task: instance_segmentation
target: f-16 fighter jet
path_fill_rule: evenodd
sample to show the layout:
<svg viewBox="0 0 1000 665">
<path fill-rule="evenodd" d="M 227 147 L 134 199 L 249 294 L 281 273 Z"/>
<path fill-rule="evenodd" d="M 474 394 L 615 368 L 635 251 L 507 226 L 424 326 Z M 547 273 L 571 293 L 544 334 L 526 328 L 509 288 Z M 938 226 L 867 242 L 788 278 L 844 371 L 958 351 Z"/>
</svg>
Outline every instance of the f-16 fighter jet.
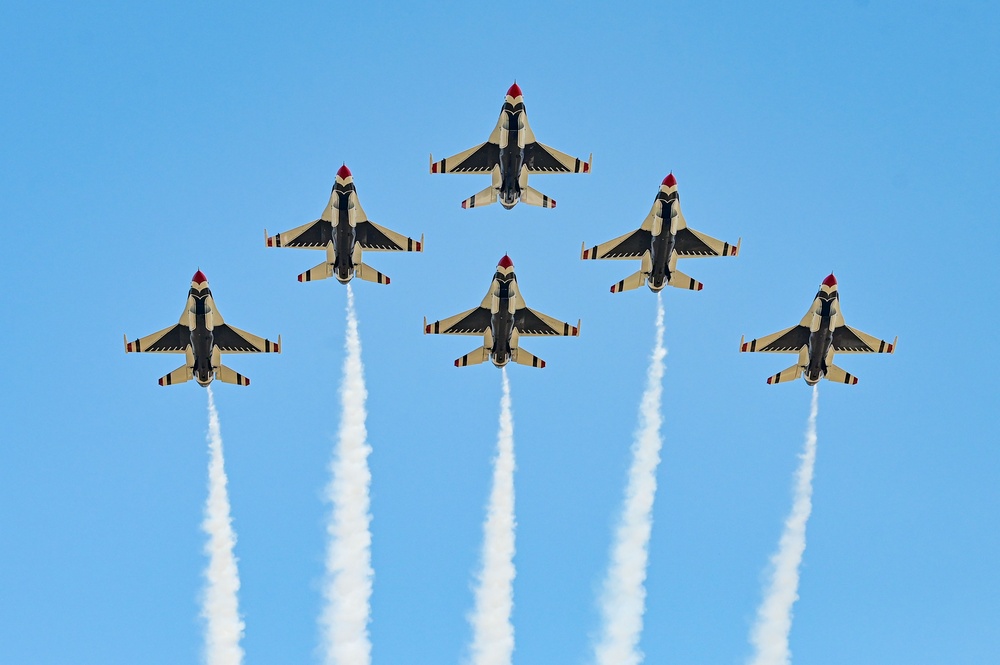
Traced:
<svg viewBox="0 0 1000 665">
<path fill-rule="evenodd" d="M 581 259 L 641 259 L 641 267 L 639 271 L 610 287 L 612 293 L 635 289 L 645 284 L 654 292 L 662 290 L 666 285 L 691 290 L 702 290 L 704 284 L 675 269 L 678 258 L 733 256 L 738 255 L 741 239 L 733 246 L 687 227 L 680 206 L 676 180 L 672 173 L 663 180 L 651 210 L 638 230 L 588 249 L 584 243 L 581 252 Z"/>
<path fill-rule="evenodd" d="M 526 336 L 579 336 L 580 320 L 575 327 L 526 307 L 518 286 L 511 259 L 506 254 L 499 262 L 488 293 L 479 306 L 443 320 L 428 325 L 424 317 L 424 334 L 483 335 L 483 346 L 456 360 L 454 364 L 458 367 L 479 364 L 489 359 L 498 367 L 503 367 L 510 361 L 527 366 L 543 368 L 547 363 L 519 347 L 519 338 Z"/>
<path fill-rule="evenodd" d="M 306 282 L 334 277 L 345 285 L 354 277 L 381 284 L 390 284 L 390 278 L 362 262 L 362 251 L 423 251 L 423 236 L 417 241 L 371 222 L 360 205 L 351 171 L 344 165 L 337 171 L 336 179 L 328 205 L 319 219 L 275 236 L 268 236 L 265 228 L 265 244 L 269 247 L 285 247 L 324 250 L 327 256 L 323 262 L 298 276 L 298 281 Z"/>
<path fill-rule="evenodd" d="M 846 325 L 840 307 L 836 278 L 831 274 L 823 281 L 809 310 L 798 325 L 746 343 L 741 337 L 740 352 L 798 353 L 798 361 L 790 367 L 767 379 L 768 385 L 791 381 L 802 376 L 808 385 L 815 385 L 823 378 L 838 383 L 853 385 L 858 384 L 858 378 L 833 364 L 834 353 L 894 353 L 898 336 L 891 344 Z"/>
<path fill-rule="evenodd" d="M 164 386 L 186 382 L 194 378 L 201 386 L 206 387 L 215 379 L 228 383 L 246 386 L 250 384 L 250 379 L 221 364 L 221 353 L 280 353 L 281 338 L 274 342 L 243 331 L 225 323 L 217 309 L 206 276 L 199 270 L 194 274 L 185 307 L 178 324 L 131 342 L 125 337 L 125 352 L 162 353 L 182 353 L 186 355 L 186 363 L 167 375 L 159 379 L 159 385 Z"/>
<path fill-rule="evenodd" d="M 492 174 L 492 185 L 461 203 L 463 208 L 481 207 L 499 201 L 504 208 L 512 209 L 519 200 L 527 204 L 547 208 L 556 208 L 556 201 L 528 186 L 528 174 L 553 173 L 589 173 L 593 156 L 586 162 L 556 150 L 536 141 L 526 115 L 521 89 L 515 82 L 507 92 L 498 123 L 487 141 L 458 154 L 436 162 L 430 156 L 430 173 Z"/>
</svg>

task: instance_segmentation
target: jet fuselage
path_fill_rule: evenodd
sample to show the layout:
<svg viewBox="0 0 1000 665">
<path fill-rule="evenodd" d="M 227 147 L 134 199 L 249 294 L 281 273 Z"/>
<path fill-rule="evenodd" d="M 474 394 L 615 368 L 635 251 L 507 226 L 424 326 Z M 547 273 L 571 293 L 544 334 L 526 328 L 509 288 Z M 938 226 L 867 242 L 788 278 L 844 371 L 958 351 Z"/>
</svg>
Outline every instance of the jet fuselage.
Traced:
<svg viewBox="0 0 1000 665">
<path fill-rule="evenodd" d="M 808 385 L 816 385 L 826 373 L 831 355 L 833 336 L 833 318 L 839 297 L 837 291 L 827 292 L 821 290 L 816 297 L 814 313 L 814 319 L 809 338 L 808 349 L 808 363 L 802 376 Z"/>
<path fill-rule="evenodd" d="M 654 224 L 650 248 L 651 270 L 647 283 L 652 292 L 659 292 L 666 286 L 670 278 L 670 258 L 674 251 L 676 240 L 676 231 L 673 227 L 673 218 L 676 213 L 675 208 L 679 203 L 679 194 L 675 191 L 667 193 L 662 191 L 657 194 L 657 203 L 660 213 Z"/>
<path fill-rule="evenodd" d="M 194 379 L 202 386 L 206 387 L 211 383 L 214 377 L 213 356 L 214 342 L 212 314 L 210 303 L 211 291 L 207 287 L 202 290 L 192 287 L 189 292 L 191 306 L 189 313 L 190 340 L 194 363 L 193 368 Z"/>
<path fill-rule="evenodd" d="M 495 286 L 493 301 L 491 308 L 491 321 L 490 328 L 493 344 L 490 353 L 491 360 L 496 367 L 503 368 L 511 359 L 511 343 L 513 334 L 516 291 L 516 279 L 512 272 L 504 275 L 499 270 L 494 277 Z"/>
<path fill-rule="evenodd" d="M 524 106 L 523 102 L 511 103 L 505 102 L 501 113 L 506 117 L 501 131 L 507 136 L 501 137 L 500 144 L 499 163 L 501 179 L 500 188 L 498 196 L 501 205 L 507 209 L 513 208 L 519 200 L 521 195 L 520 182 L 521 171 L 524 166 L 524 151 L 523 120 Z"/>
</svg>

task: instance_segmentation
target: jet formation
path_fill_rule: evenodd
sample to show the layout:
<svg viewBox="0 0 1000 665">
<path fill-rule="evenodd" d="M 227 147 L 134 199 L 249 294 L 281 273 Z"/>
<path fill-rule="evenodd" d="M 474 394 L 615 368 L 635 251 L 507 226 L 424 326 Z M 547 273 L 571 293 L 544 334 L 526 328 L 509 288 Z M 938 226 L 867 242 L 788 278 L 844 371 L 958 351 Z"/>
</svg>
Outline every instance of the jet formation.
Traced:
<svg viewBox="0 0 1000 665">
<path fill-rule="evenodd" d="M 507 91 L 499 119 L 487 141 L 438 162 L 430 156 L 430 172 L 491 175 L 490 186 L 462 202 L 463 209 L 499 203 L 509 211 L 519 202 L 554 209 L 557 201 L 527 185 L 530 174 L 590 173 L 593 155 L 584 161 L 538 142 L 529 123 L 521 90 L 516 81 Z M 666 286 L 695 291 L 703 290 L 703 283 L 676 269 L 679 259 L 738 256 L 742 239 L 732 244 L 689 228 L 681 209 L 676 177 L 671 172 L 662 180 L 652 206 L 638 229 L 592 247 L 581 246 L 581 260 L 639 260 L 640 270 L 610 286 L 613 294 L 645 286 L 658 293 Z M 354 278 L 389 285 L 390 278 L 363 262 L 363 252 L 423 252 L 425 239 L 415 240 L 371 221 L 360 204 L 352 173 L 345 164 L 339 167 L 328 203 L 320 218 L 272 237 L 265 232 L 265 246 L 325 251 L 325 260 L 296 277 L 302 283 L 334 277 L 344 285 Z M 574 326 L 525 306 L 510 257 L 505 254 L 497 264 L 488 292 L 478 307 L 430 324 L 424 318 L 423 333 L 482 336 L 482 345 L 453 362 L 458 368 L 490 361 L 498 368 L 511 363 L 543 368 L 547 363 L 520 347 L 522 336 L 579 336 L 581 321 Z M 158 380 L 161 386 L 194 380 L 206 387 L 214 380 L 247 386 L 249 378 L 221 364 L 221 353 L 280 353 L 282 343 L 261 338 L 226 324 L 218 312 L 204 274 L 200 270 L 193 276 L 185 308 L 178 324 L 130 342 L 125 337 L 125 352 L 184 353 L 186 364 Z M 798 325 L 752 341 L 741 339 L 740 352 L 797 353 L 797 363 L 767 379 L 768 384 L 786 383 L 801 376 L 811 386 L 823 379 L 853 385 L 859 380 L 833 363 L 835 353 L 893 353 L 896 346 L 845 325 L 835 278 L 831 273 L 823 282 L 809 310 Z"/>
</svg>

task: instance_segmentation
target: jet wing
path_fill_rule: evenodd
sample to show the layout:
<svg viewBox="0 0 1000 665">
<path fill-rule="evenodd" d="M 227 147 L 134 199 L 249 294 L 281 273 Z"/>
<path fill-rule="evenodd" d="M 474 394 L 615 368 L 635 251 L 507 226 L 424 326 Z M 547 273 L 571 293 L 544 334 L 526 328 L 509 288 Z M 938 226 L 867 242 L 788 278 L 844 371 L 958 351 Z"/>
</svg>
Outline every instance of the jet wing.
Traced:
<svg viewBox="0 0 1000 665">
<path fill-rule="evenodd" d="M 801 348 L 809 343 L 810 327 L 800 324 L 761 338 L 755 339 L 748 342 L 741 342 L 741 352 L 794 353 L 798 353 Z"/>
<path fill-rule="evenodd" d="M 679 258 L 709 257 L 722 256 L 737 256 L 740 242 L 735 245 L 730 244 L 686 227 L 677 231 L 675 238 L 675 252 Z"/>
<path fill-rule="evenodd" d="M 490 328 L 491 318 L 491 312 L 489 308 L 481 306 L 466 311 L 451 317 L 429 324 L 425 323 L 424 330 L 425 334 L 479 335 L 483 335 Z"/>
<path fill-rule="evenodd" d="M 526 307 L 521 307 L 514 313 L 513 325 L 521 336 L 579 336 L 580 322 L 574 326 Z"/>
<path fill-rule="evenodd" d="M 450 173 L 487 174 L 491 173 L 494 167 L 499 164 L 499 156 L 500 148 L 497 142 L 489 141 L 437 162 L 431 162 L 430 173 Z"/>
<path fill-rule="evenodd" d="M 650 231 L 642 228 L 588 249 L 582 249 L 581 259 L 634 259 L 641 258 L 645 253 L 650 251 L 652 235 Z"/>
<path fill-rule="evenodd" d="M 538 142 L 532 142 L 524 146 L 524 163 L 530 174 L 543 173 L 589 173 L 591 161 L 586 162 Z"/>
<path fill-rule="evenodd" d="M 223 353 L 247 353 L 269 352 L 280 353 L 280 335 L 278 342 L 273 342 L 226 324 L 214 326 L 213 331 L 214 345 Z"/>
<path fill-rule="evenodd" d="M 890 343 L 845 325 L 834 329 L 832 344 L 835 353 L 894 353 L 897 339 Z"/>
<path fill-rule="evenodd" d="M 423 241 L 417 241 L 367 220 L 356 224 L 356 242 L 360 244 L 365 251 L 423 251 Z"/>
<path fill-rule="evenodd" d="M 131 342 L 125 339 L 126 352 L 175 353 L 185 353 L 190 343 L 190 329 L 187 325 L 176 324 L 162 330 Z"/>
<path fill-rule="evenodd" d="M 333 235 L 332 222 L 322 219 L 318 219 L 283 233 L 272 236 L 266 236 L 266 247 L 286 247 L 316 249 L 324 249 L 331 240 Z"/>
</svg>

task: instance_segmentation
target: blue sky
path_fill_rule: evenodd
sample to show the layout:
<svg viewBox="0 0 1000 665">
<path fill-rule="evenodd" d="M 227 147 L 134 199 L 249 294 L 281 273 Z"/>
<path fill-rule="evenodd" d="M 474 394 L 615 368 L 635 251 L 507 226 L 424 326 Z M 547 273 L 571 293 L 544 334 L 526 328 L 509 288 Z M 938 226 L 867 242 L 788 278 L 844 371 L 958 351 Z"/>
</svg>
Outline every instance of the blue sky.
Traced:
<svg viewBox="0 0 1000 665">
<path fill-rule="evenodd" d="M 799 321 L 823 276 L 835 271 L 848 324 L 900 343 L 893 357 L 844 356 L 838 363 L 862 379 L 856 387 L 821 385 L 814 506 L 790 642 L 796 661 L 813 663 L 985 663 L 1000 660 L 997 404 L 991 333 L 995 328 L 996 183 L 999 176 L 1000 11 L 991 3 L 870 2 L 733 4 L 729 3 L 542 3 L 310 4 L 250 8 L 238 3 L 5 3 L 1 25 L 0 212 L 8 236 L 0 248 L 6 367 L 0 375 L 0 663 L 172 663 L 198 661 L 203 636 L 198 616 L 204 537 L 199 528 L 206 489 L 206 395 L 194 383 L 164 390 L 154 380 L 175 367 L 176 357 L 124 355 L 120 335 L 145 335 L 176 321 L 193 271 L 204 270 L 227 322 L 286 343 L 280 357 L 233 357 L 229 364 L 253 379 L 251 388 L 217 387 L 241 577 L 247 663 L 317 662 L 327 468 L 337 426 L 346 293 L 335 281 L 299 285 L 294 276 L 319 261 L 313 253 L 265 249 L 262 238 L 318 217 L 341 162 L 351 167 L 363 206 L 374 221 L 427 241 L 423 255 L 372 255 L 369 263 L 392 277 L 392 285 L 355 284 L 370 401 L 374 580 L 373 662 L 421 664 L 462 661 L 495 438 L 501 376 L 490 366 L 456 370 L 451 361 L 473 348 L 472 338 L 423 337 L 419 323 L 468 309 L 482 298 L 497 260 L 509 251 L 529 306 L 584 326 L 580 339 L 532 341 L 525 346 L 550 364 L 544 371 L 512 367 L 518 525 L 514 617 L 517 663 L 587 662 L 598 625 L 596 598 L 621 497 L 653 330 L 655 299 L 649 292 L 607 293 L 635 264 L 578 261 L 579 244 L 604 241 L 639 226 L 666 172 L 675 172 L 689 225 L 719 238 L 744 240 L 740 258 L 681 264 L 706 290 L 666 293 L 665 443 L 651 546 L 644 648 L 649 663 L 743 663 L 766 564 L 787 512 L 810 397 L 804 382 L 769 388 L 763 380 L 789 363 L 789 357 L 738 355 L 739 336 L 761 336 Z M 532 178 L 560 207 L 461 210 L 459 202 L 487 185 L 486 178 L 427 174 L 427 154 L 444 157 L 485 140 L 516 77 L 538 140 L 575 155 L 594 154 L 593 175 Z"/>
</svg>

